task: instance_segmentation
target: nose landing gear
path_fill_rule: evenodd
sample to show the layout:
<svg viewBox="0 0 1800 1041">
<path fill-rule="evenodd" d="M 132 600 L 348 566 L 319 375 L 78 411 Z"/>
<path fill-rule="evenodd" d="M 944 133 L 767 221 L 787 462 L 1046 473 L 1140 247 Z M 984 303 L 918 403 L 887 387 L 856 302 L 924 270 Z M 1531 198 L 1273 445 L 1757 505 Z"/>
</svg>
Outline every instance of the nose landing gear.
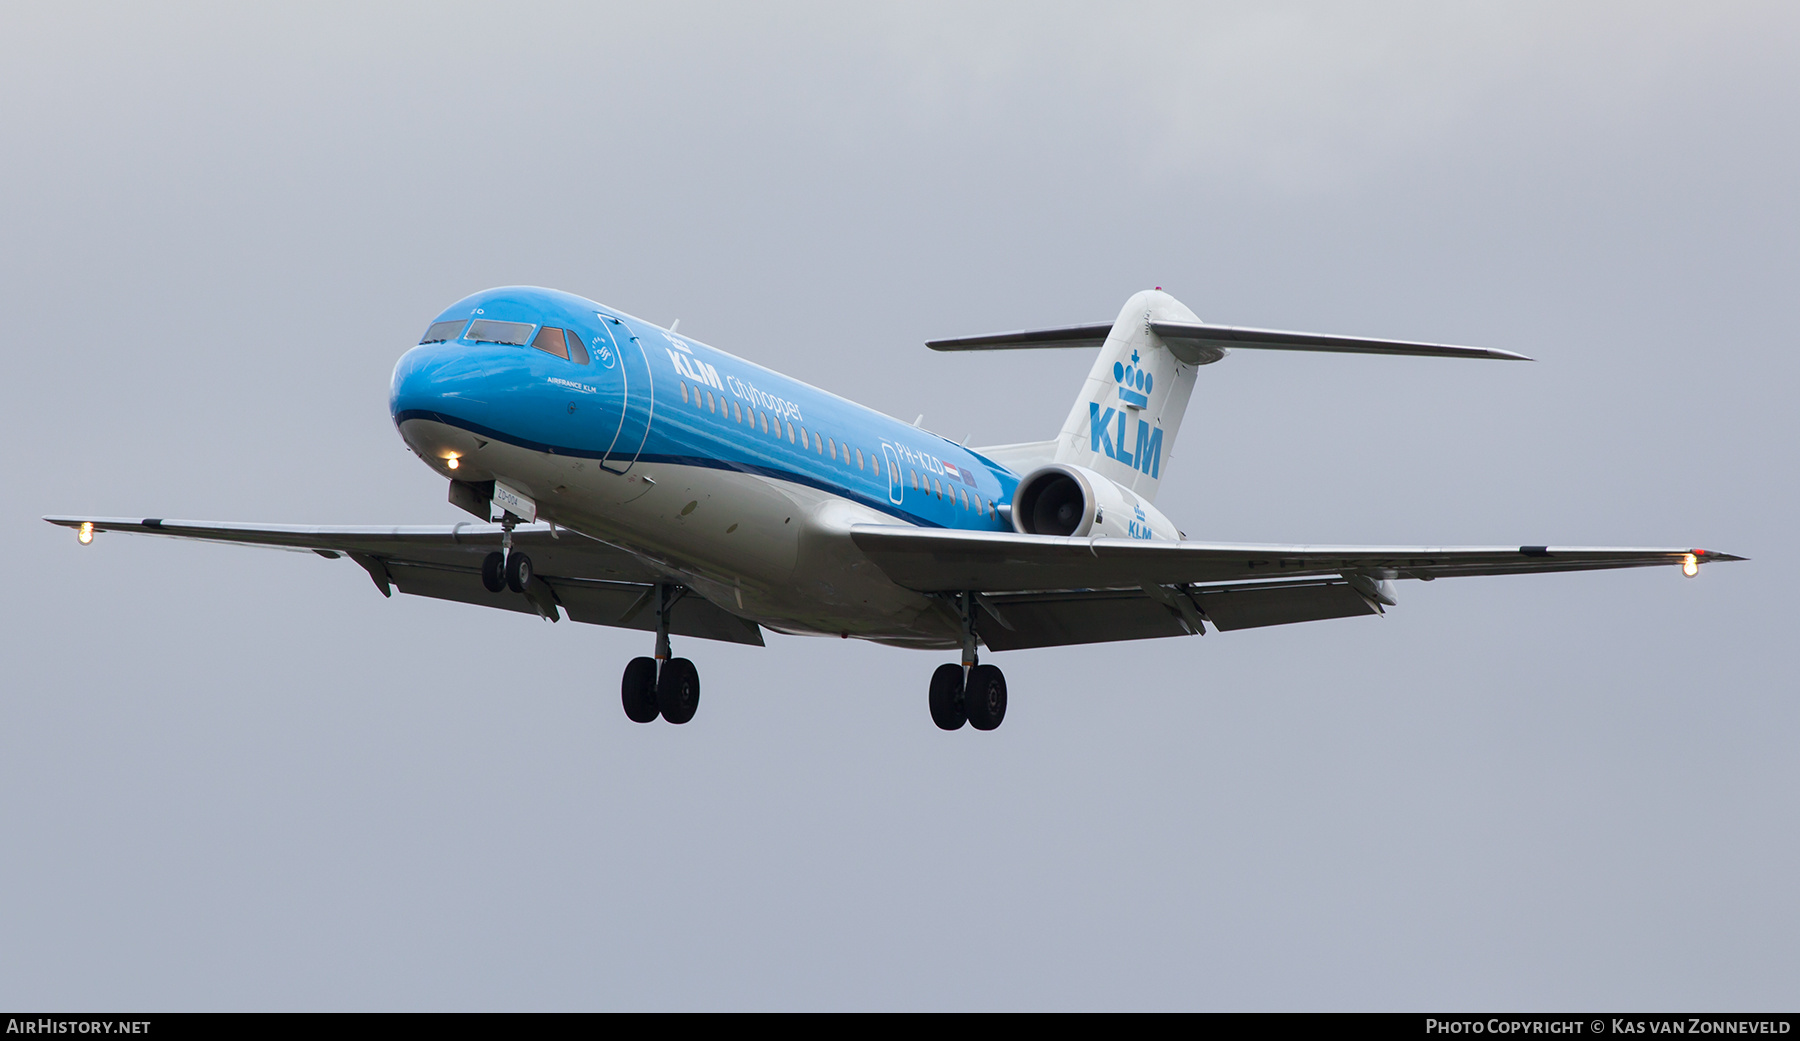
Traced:
<svg viewBox="0 0 1800 1041">
<path fill-rule="evenodd" d="M 493 593 L 501 592 L 506 589 L 505 567 L 506 561 L 505 554 L 499 551 L 489 553 L 484 559 L 481 571 L 481 578 L 484 588 Z"/>
<path fill-rule="evenodd" d="M 483 586 L 490 592 L 498 593 L 508 589 L 521 593 L 529 587 L 534 573 L 530 559 L 525 553 L 512 551 L 512 530 L 519 520 L 508 512 L 502 520 L 503 533 L 501 550 L 488 554 L 483 560 L 481 574 Z"/>
<path fill-rule="evenodd" d="M 686 591 L 680 587 L 659 584 L 653 591 L 657 616 L 655 658 L 637 657 L 626 666 L 622 681 L 622 702 L 625 713 L 633 722 L 648 723 L 660 717 L 671 723 L 684 725 L 696 715 L 700 692 L 700 684 L 696 667 L 686 658 L 672 658 L 669 637 L 669 619 L 674 605 Z"/>
<path fill-rule="evenodd" d="M 529 557 L 521 552 L 512 552 L 507 555 L 505 563 L 505 580 L 507 588 L 515 592 L 524 592 L 533 577 L 532 565 Z"/>
<path fill-rule="evenodd" d="M 1003 673 L 996 666 L 978 664 L 973 611 L 973 593 L 965 593 L 959 599 L 963 633 L 963 665 L 945 663 L 933 672 L 929 687 L 928 702 L 933 722 L 940 728 L 947 731 L 960 729 L 966 722 L 978 730 L 995 730 L 1004 719 L 1007 703 L 1007 689 Z"/>
</svg>

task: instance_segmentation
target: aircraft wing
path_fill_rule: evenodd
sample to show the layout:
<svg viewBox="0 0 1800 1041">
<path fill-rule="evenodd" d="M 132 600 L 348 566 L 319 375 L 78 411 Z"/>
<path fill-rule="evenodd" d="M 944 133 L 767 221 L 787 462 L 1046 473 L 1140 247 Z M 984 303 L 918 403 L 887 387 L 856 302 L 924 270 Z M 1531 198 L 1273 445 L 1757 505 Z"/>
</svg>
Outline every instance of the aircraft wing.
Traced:
<svg viewBox="0 0 1800 1041">
<path fill-rule="evenodd" d="M 577 622 L 654 631 L 656 614 L 648 608 L 660 573 L 635 555 L 570 530 L 541 523 L 515 527 L 514 546 L 529 553 L 536 573 L 525 594 L 489 592 L 480 581 L 480 566 L 486 555 L 500 548 L 502 530 L 499 524 L 465 523 L 443 526 L 307 526 L 248 524 L 180 520 L 51 516 L 44 519 L 52 524 L 99 533 L 120 532 L 311 552 L 330 559 L 347 557 L 363 568 L 385 596 L 395 588 L 405 593 L 536 614 L 555 622 L 564 613 Z M 674 634 L 762 646 L 761 629 L 690 591 L 675 603 L 670 620 Z"/>
<path fill-rule="evenodd" d="M 1379 613 L 1394 602 L 1386 580 L 1643 567 L 1744 559 L 1703 549 L 1522 546 L 1490 547 L 1358 547 L 1172 542 L 968 532 L 881 525 L 857 525 L 850 535 L 861 551 L 897 583 L 925 593 L 974 593 L 990 620 L 979 627 L 984 641 L 995 650 L 1197 633 L 1206 621 L 1223 630 Z"/>
</svg>

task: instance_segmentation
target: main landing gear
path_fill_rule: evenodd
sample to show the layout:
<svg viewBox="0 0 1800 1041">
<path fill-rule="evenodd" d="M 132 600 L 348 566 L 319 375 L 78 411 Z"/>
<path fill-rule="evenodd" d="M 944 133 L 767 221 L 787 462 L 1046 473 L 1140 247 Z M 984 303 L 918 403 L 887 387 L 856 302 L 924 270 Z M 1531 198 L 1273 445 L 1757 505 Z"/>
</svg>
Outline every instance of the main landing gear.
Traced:
<svg viewBox="0 0 1800 1041">
<path fill-rule="evenodd" d="M 978 730 L 995 730 L 1004 719 L 1007 705 L 1007 688 L 1003 673 L 995 666 L 978 664 L 973 614 L 973 594 L 963 594 L 959 599 L 963 633 L 963 664 L 943 664 L 934 672 L 930 681 L 928 703 L 933 722 L 943 730 L 956 730 L 968 723 Z"/>
<path fill-rule="evenodd" d="M 481 575 L 483 586 L 490 592 L 498 593 L 508 589 L 514 592 L 524 592 L 530 584 L 534 573 L 530 559 L 525 553 L 512 551 L 512 531 L 518 519 L 508 512 L 502 521 L 503 530 L 502 550 L 490 553 L 483 561 Z"/>
<path fill-rule="evenodd" d="M 655 657 L 638 657 L 629 662 L 622 677 L 621 696 L 625 715 L 635 723 L 650 723 L 660 716 L 671 723 L 684 724 L 694 718 L 701 692 L 697 670 L 689 659 L 671 657 L 669 637 L 669 619 L 674 605 L 686 591 L 678 587 L 658 584 L 653 592 L 657 614 Z"/>
</svg>

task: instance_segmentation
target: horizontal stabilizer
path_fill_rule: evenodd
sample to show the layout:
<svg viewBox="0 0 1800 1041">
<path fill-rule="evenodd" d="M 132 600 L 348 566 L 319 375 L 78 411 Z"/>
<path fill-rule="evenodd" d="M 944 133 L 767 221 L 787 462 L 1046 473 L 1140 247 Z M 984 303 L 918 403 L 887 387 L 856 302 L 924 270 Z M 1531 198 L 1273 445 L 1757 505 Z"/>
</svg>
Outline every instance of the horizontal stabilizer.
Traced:
<svg viewBox="0 0 1800 1041">
<path fill-rule="evenodd" d="M 1151 321 L 1150 328 L 1180 354 L 1187 353 L 1216 360 L 1224 350 L 1232 348 L 1396 355 L 1531 361 L 1529 357 L 1513 352 L 1487 348 L 1263 329 L 1165 321 Z"/>
<path fill-rule="evenodd" d="M 1489 348 L 1170 321 L 1151 320 L 1148 327 L 1189 363 L 1216 361 L 1230 348 L 1531 361 L 1530 357 L 1513 352 Z M 1102 346 L 1113 325 L 1101 323 L 1028 330 L 927 341 L 928 348 L 939 351 L 960 351 L 1061 348 L 1092 348 Z"/>
<path fill-rule="evenodd" d="M 1039 330 L 1025 330 L 927 341 L 928 348 L 939 351 L 992 350 L 1044 348 L 1090 348 L 1102 346 L 1113 327 L 1113 323 L 1105 323 L 1068 326 Z"/>
</svg>

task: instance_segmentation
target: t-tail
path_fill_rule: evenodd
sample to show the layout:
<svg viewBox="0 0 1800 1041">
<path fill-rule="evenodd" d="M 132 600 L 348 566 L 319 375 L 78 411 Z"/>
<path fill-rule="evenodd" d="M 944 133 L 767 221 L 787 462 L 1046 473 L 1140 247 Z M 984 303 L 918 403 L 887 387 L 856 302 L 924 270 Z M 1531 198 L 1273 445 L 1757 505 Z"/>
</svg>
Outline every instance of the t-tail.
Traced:
<svg viewBox="0 0 1800 1041">
<path fill-rule="evenodd" d="M 1206 324 L 1172 295 L 1157 289 L 1133 294 L 1111 325 L 1093 324 L 930 341 L 931 349 L 948 351 L 1097 346 L 1101 349 L 1055 442 L 994 451 L 995 457 L 1038 455 L 1041 461 L 1086 467 L 1146 500 L 1153 500 L 1169 462 L 1199 367 L 1221 360 L 1234 348 L 1521 360 L 1531 360 L 1522 355 L 1494 349 Z"/>
<path fill-rule="evenodd" d="M 1168 294 L 1154 289 L 1132 295 L 1109 330 L 1080 393 L 1058 435 L 1054 462 L 1087 467 L 1147 500 L 1153 501 L 1194 387 L 1198 358 L 1184 359 L 1151 328 L 1154 321 L 1198 323 L 1192 311 Z"/>
</svg>

